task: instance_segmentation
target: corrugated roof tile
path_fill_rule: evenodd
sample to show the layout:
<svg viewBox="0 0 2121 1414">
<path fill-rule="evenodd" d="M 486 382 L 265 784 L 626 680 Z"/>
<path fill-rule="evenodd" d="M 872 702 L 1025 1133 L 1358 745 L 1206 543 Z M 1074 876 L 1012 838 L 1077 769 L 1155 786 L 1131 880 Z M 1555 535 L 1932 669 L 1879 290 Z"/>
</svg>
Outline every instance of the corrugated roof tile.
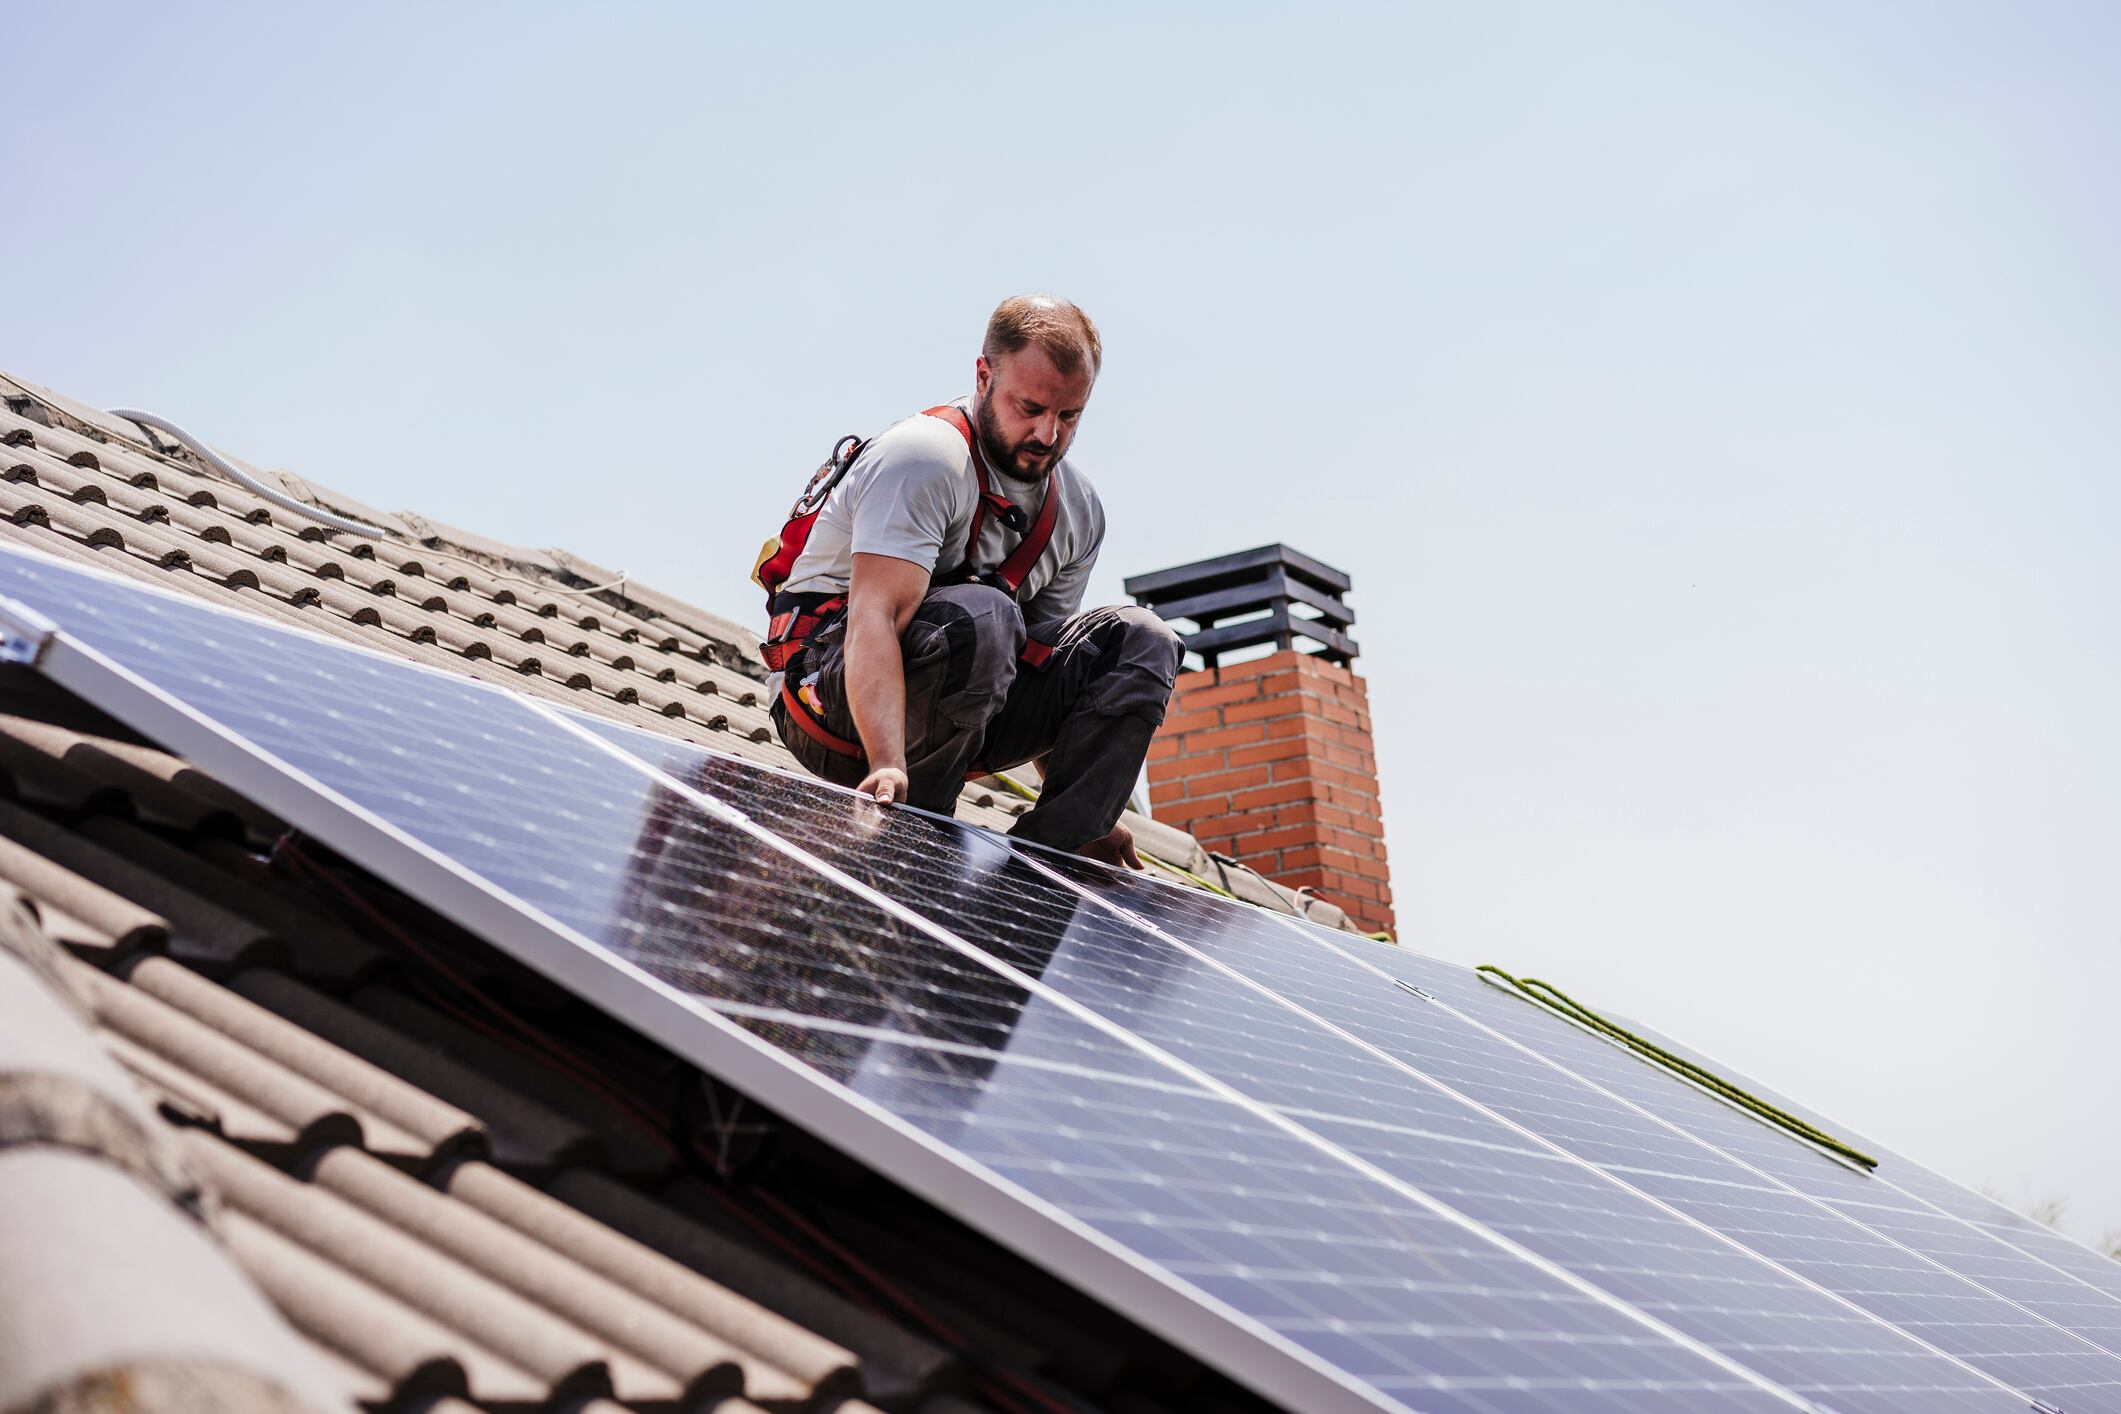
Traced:
<svg viewBox="0 0 2121 1414">
<path fill-rule="evenodd" d="M 349 1000 L 365 1014 L 404 1034 L 415 1035 L 445 1050 L 457 1065 L 485 1077 L 521 1102 L 529 1100 L 595 1135 L 595 1153 L 600 1164 L 616 1172 L 650 1179 L 667 1172 L 674 1163 L 666 1147 L 647 1138 L 638 1126 L 620 1113 L 608 1093 L 600 1093 L 396 989 L 380 985 L 363 988 Z M 554 1164 L 525 1164 L 497 1151 L 496 1158 L 512 1167 L 548 1168 Z M 562 1150 L 553 1155 L 563 1163 L 583 1158 L 579 1150 Z"/>
<path fill-rule="evenodd" d="M 265 1115 L 293 1133 L 287 1143 L 357 1142 L 410 1162 L 427 1158 L 428 1147 L 393 1123 L 244 1044 L 240 1040 L 158 998 L 149 991 L 85 967 L 81 970 L 100 1025 L 159 1061 L 158 1074 L 191 1077 Z M 175 967 L 165 959 L 149 959 L 142 965 Z"/>
<path fill-rule="evenodd" d="M 120 795 L 126 802 L 126 813 L 192 835 L 210 833 L 240 840 L 245 831 L 247 817 L 256 817 L 237 796 L 168 754 L 26 718 L 0 714 L 0 769 L 17 776 L 33 762 L 50 771 L 68 774 Z"/>
<path fill-rule="evenodd" d="M 275 953 L 304 958 L 329 951 L 357 953 L 369 950 L 348 928 L 308 904 L 232 874 L 217 865 L 192 842 L 192 847 L 182 847 L 124 818 L 90 818 L 76 826 L 80 834 L 110 854 L 150 870 L 181 887 L 185 893 L 258 927 L 274 947 Z"/>
<path fill-rule="evenodd" d="M 497 1284 L 556 1314 L 593 1337 L 676 1382 L 685 1403 L 742 1393 L 767 1404 L 799 1405 L 809 1398 L 810 1386 L 756 1354 L 736 1346 L 486 1214 L 348 1147 L 327 1151 L 311 1166 L 311 1181 Z"/>
<path fill-rule="evenodd" d="M 167 920 L 170 947 L 189 954 L 235 962 L 271 945 L 268 930 L 87 839 L 11 802 L 0 801 L 0 834 L 99 887 Z M 61 906 L 77 917 L 91 917 L 92 900 L 84 894 L 58 897 Z"/>
<path fill-rule="evenodd" d="M 363 1124 L 363 1141 L 373 1152 L 424 1166 L 468 1150 L 484 1151 L 485 1131 L 474 1117 L 242 996 L 169 959 L 148 956 L 129 968 L 125 978 L 133 986 L 240 1046 L 279 1065 L 339 1099 Z"/>
<path fill-rule="evenodd" d="M 175 1360 L 207 1362 L 272 1378 L 289 1394 L 280 1407 L 350 1408 L 253 1288 L 239 1275 L 202 1225 L 116 1167 L 73 1151 L 37 1146 L 0 1147 L 0 1251 L 7 1253 L 0 1288 L 0 1408 L 35 1407 L 38 1398 L 57 1399 L 68 1390 L 83 1394 L 101 1381 L 123 1382 L 157 1362 Z"/>
<path fill-rule="evenodd" d="M 547 1384 L 482 1347 L 461 1332 L 450 1329 L 244 1213 L 230 1209 L 221 1220 L 229 1250 L 299 1332 L 354 1374 L 345 1386 L 360 1399 L 388 1400 L 433 1395 L 479 1396 L 491 1402 L 534 1406 L 546 1400 Z"/>
<path fill-rule="evenodd" d="M 599 1172 L 584 1168 L 567 1171 L 552 1182 L 549 1191 L 578 1210 L 753 1301 L 789 1317 L 858 1356 L 868 1397 L 895 1406 L 916 1398 L 956 1374 L 956 1358 L 932 1342 L 867 1311 L 788 1267 Z"/>
<path fill-rule="evenodd" d="M 792 1374 L 804 1388 L 829 1394 L 850 1388 L 855 1372 L 855 1356 L 814 1331 L 629 1238 L 575 1208 L 485 1163 L 467 1162 L 455 1166 L 443 1184 L 453 1197 L 612 1281 L 655 1302 L 741 1350 L 757 1354 L 779 1370 Z M 757 1384 L 747 1387 L 753 1399 L 764 1399 Z"/>
<path fill-rule="evenodd" d="M 411 1036 L 275 971 L 260 969 L 237 974 L 230 982 L 231 989 L 476 1118 L 485 1127 L 495 1159 L 512 1167 L 550 1169 L 577 1162 L 598 1151 L 597 1141 L 588 1129 L 506 1084 L 469 1067 L 428 1038 Z"/>
<path fill-rule="evenodd" d="M 0 801 L 0 880 L 24 892 L 36 904 L 48 933 L 56 939 L 88 951 L 124 951 L 161 943 L 169 937 L 170 925 L 165 918 L 124 895 L 79 874 L 6 834 L 13 814 Z"/>
<path fill-rule="evenodd" d="M 165 1113 L 184 1124 L 208 1129 L 258 1151 L 294 1152 L 308 1142 L 344 1142 L 358 1138 L 358 1127 L 350 1116 L 335 1113 L 319 1123 L 309 1135 L 138 1043 L 117 1032 L 104 1031 L 100 1037 L 106 1048 Z"/>
<path fill-rule="evenodd" d="M 620 1399 L 668 1402 L 680 1392 L 676 1380 L 614 1350 L 553 1312 L 462 1265 L 343 1198 L 290 1177 L 199 1130 L 187 1134 L 189 1149 L 229 1208 L 246 1215 L 534 1376 L 556 1395 L 616 1394 Z M 473 1394 L 484 1401 L 488 1393 L 474 1388 Z"/>
<path fill-rule="evenodd" d="M 0 1150 L 29 1145 L 62 1147 L 94 1155 L 135 1176 L 180 1206 L 197 1211 L 201 1202 L 198 1184 L 170 1144 L 166 1132 L 89 1028 L 88 1016 L 77 1008 L 78 989 L 35 967 L 23 954 L 0 950 Z"/>
</svg>

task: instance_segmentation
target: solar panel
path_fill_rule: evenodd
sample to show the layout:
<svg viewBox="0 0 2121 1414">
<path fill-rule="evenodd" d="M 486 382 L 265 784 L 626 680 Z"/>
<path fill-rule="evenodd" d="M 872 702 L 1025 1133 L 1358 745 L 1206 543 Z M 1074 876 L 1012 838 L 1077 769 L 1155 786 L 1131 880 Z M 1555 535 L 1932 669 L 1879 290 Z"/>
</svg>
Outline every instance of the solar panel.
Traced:
<svg viewBox="0 0 2121 1414">
<path fill-rule="evenodd" d="M 1345 1162 L 1258 1106 L 1163 1061 L 1148 1047 L 976 959 L 812 869 L 620 754 L 509 693 L 10 550 L 0 552 L 0 592 L 64 627 L 43 655 L 43 670 L 357 860 L 720 1076 L 1292 1408 L 1467 1411 L 1770 1410 L 1804 1406 L 1760 1377 L 1667 1335 L 1639 1313 L 1516 1252 L 1402 1187 Z M 1026 1016 L 1030 1052 L 1018 1059 L 1012 1018 Z"/>
<path fill-rule="evenodd" d="M 2045 1308 L 1921 1247 L 1970 1246 L 2022 1280 L 2044 1271 L 2097 1302 L 2107 1295 L 2000 1228 L 1850 1171 L 1719 1104 L 1579 1030 L 1434 961 L 1006 845 L 983 832 L 865 805 L 825 786 L 530 703 L 509 693 L 9 549 L 0 552 L 0 592 L 58 623 L 43 667 L 69 686 L 643 1031 L 1291 1408 L 1462 1410 L 2019 1410 L 2033 1394 L 2070 1411 L 2115 1406 L 2111 1353 L 2049 1293 Z M 1817 1162 L 1857 1187 L 1816 1193 L 1788 1178 Z M 1883 1225 L 1842 1212 L 1865 1204 L 1897 1215 Z"/>
<path fill-rule="evenodd" d="M 1501 1116 L 1589 1161 L 1618 1182 L 1735 1240 L 1796 1276 L 2012 1386 L 2072 1409 L 2121 1405 L 2121 1369 L 2110 1327 L 2120 1308 L 2084 1282 L 1923 1202 L 1885 1176 L 1866 1175 L 1514 994 L 1496 989 L 1469 970 L 1346 935 L 1317 932 L 1318 950 L 1290 953 L 1275 935 L 1303 926 L 1212 899 L 1205 902 L 1067 860 L 1053 865 L 1222 957 L 1382 1049 L 1402 1057 Z M 1416 989 L 1393 997 L 1351 984 L 1348 967 Z M 1888 1171 L 1942 1189 L 1952 1184 L 1897 1158 Z M 2055 1246 L 2074 1246 L 2041 1228 L 2034 1231 Z M 1746 1156 L 1768 1159 L 1773 1168 L 1754 1167 Z"/>
<path fill-rule="evenodd" d="M 1962 1207 L 1982 1201 L 1908 1160 L 1895 1158 L 1878 1173 L 1862 1175 L 1802 1144 L 1783 1142 L 1782 1135 L 1621 1050 L 1489 987 L 1459 983 L 1462 1004 L 1491 1025 L 1523 1029 L 1512 1034 L 1665 1125 L 1681 1129 L 1733 1162 L 1716 1173 L 1716 1182 L 1750 1190 L 1746 1199 L 1763 1227 L 1785 1211 L 1799 1225 L 1827 1212 L 1888 1245 L 1877 1270 L 1863 1274 L 1881 1302 L 1905 1303 L 1896 1319 L 1913 1330 L 1935 1325 L 1934 1339 L 1964 1353 L 1994 1348 L 1994 1328 L 2023 1326 L 2015 1351 L 2034 1353 L 2057 1390 L 2076 1389 L 2075 1403 L 2096 1392 L 2096 1406 L 2121 1403 L 2121 1303 L 2047 1258 L 2054 1254 L 2095 1255 L 2028 1222 L 2015 1238 L 1964 1220 L 1933 1200 L 1955 1192 Z M 1728 1190 L 1710 1191 L 1706 1169 L 1696 1166 L 1677 1176 L 1659 1176 L 1678 1202 L 1728 1203 Z M 1955 1284 L 1933 1280 L 1940 1270 L 1960 1277 Z M 1896 1271 L 1905 1275 L 1897 1288 L 1886 1280 Z"/>
<path fill-rule="evenodd" d="M 1840 1192 L 1834 1201 L 1857 1220 L 1903 1223 L 1935 1233 L 1936 1248 L 1922 1247 L 1925 1252 L 1956 1251 L 1964 1256 L 1947 1264 L 2036 1309 L 2053 1302 L 2065 1313 L 2047 1312 L 2072 1330 L 2091 1335 L 2110 1353 L 2121 1349 L 2114 1326 L 2121 1304 L 2121 1265 L 1988 1197 L 1960 1186 L 1838 1122 L 1813 1114 L 1765 1086 L 1747 1080 L 1747 1088 L 1773 1104 L 1850 1139 L 1884 1161 L 1871 1189 Z M 1634 1029 L 1666 1048 L 1730 1076 L 1736 1069 L 1691 1053 L 1685 1046 L 1639 1026 Z M 1871 1208 L 1883 1208 L 1890 1217 L 1874 1220 Z M 2086 1302 L 2085 1288 L 2099 1295 Z"/>
<path fill-rule="evenodd" d="M 1821 1206 L 1785 1192 L 1754 1192 L 1739 1211 L 1729 1195 L 1751 1179 L 1738 1165 L 1414 994 L 1334 948 L 1303 946 L 1301 932 L 1258 910 L 1060 858 L 1017 860 L 982 831 L 896 814 L 889 828 L 864 838 L 860 802 L 806 780 L 776 776 L 664 739 L 601 722 L 592 728 L 675 777 L 684 777 L 871 885 L 895 896 L 1173 1053 L 1303 1122 L 1308 1129 L 1810 1398 L 1837 1406 L 1872 1388 L 1924 1389 L 1930 1409 L 1989 1407 L 2000 1380 L 2044 1394 L 2114 1392 L 2121 1364 L 2086 1341 L 1903 1251 Z M 1726 1206 L 1673 1201 L 1674 1174 L 1642 1167 L 1658 1151 Z M 1903 1310 L 1951 1321 L 1948 1329 L 1903 1329 L 1888 1322 Z M 1788 1138 L 1715 1101 L 1714 1108 L 1786 1145 Z M 1638 1070 L 1665 1075 L 1600 1042 L 1603 1051 Z M 1429 963 L 1435 972 L 1472 984 L 1468 970 Z M 1085 894 L 1109 905 L 1085 914 Z M 1145 935 L 1138 917 L 1166 936 Z"/>
</svg>

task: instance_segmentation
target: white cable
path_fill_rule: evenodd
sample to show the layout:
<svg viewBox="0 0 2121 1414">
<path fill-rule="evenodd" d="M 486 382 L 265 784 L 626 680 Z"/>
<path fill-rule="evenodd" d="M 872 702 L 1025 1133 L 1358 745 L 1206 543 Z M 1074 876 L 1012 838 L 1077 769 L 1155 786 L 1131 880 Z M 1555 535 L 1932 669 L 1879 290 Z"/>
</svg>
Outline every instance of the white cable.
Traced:
<svg viewBox="0 0 2121 1414">
<path fill-rule="evenodd" d="M 112 409 L 110 414 L 166 433 L 225 476 L 284 509 L 347 532 L 373 539 L 382 539 L 385 533 L 381 528 L 321 509 L 261 482 L 232 464 L 181 428 L 163 418 L 139 410 Z"/>
</svg>

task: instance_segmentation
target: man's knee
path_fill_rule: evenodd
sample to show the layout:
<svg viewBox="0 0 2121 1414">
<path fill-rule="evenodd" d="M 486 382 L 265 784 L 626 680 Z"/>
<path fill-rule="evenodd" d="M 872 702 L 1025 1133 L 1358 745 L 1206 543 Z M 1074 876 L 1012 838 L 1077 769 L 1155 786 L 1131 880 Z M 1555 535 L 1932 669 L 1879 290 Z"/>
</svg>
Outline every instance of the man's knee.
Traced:
<svg viewBox="0 0 2121 1414">
<path fill-rule="evenodd" d="M 1137 715 L 1161 724 L 1185 652 L 1178 634 L 1152 610 L 1135 605 L 1113 609 L 1115 638 L 1111 651 L 1111 669 L 1103 675 L 1094 693 L 1093 707 L 1103 715 Z"/>
<path fill-rule="evenodd" d="M 1012 597 L 986 585 L 966 584 L 932 590 L 917 610 L 904 638 L 910 681 L 917 673 L 927 679 L 937 705 L 951 721 L 967 726 L 991 714 L 1008 692 L 1025 639 L 1023 615 Z"/>
<path fill-rule="evenodd" d="M 1117 611 L 1123 626 L 1125 648 L 1122 653 L 1131 657 L 1156 674 L 1168 689 L 1174 682 L 1183 658 L 1184 648 L 1179 634 L 1151 609 L 1139 606 L 1123 606 Z"/>
<path fill-rule="evenodd" d="M 1020 651 L 1025 631 L 1021 610 L 1013 597 L 1000 590 L 983 584 L 961 584 L 932 589 L 915 612 L 914 621 L 958 625 L 983 642 L 992 642 L 1009 648 L 1012 654 Z"/>
</svg>

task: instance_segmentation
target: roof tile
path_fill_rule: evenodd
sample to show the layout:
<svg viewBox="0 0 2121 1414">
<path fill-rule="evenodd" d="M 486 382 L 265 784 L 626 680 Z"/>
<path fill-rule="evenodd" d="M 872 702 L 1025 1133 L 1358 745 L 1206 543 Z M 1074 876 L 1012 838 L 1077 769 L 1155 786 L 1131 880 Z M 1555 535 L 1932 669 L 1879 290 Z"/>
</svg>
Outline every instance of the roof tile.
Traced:
<svg viewBox="0 0 2121 1414">
<path fill-rule="evenodd" d="M 582 1395 L 617 1393 L 624 1400 L 671 1401 L 679 1392 L 677 1381 L 606 1345 L 553 1312 L 462 1265 L 343 1198 L 290 1177 L 201 1131 L 187 1132 L 188 1147 L 225 1203 L 536 1377 L 555 1393 Z M 475 1387 L 472 1393 L 483 1401 L 495 1396 Z"/>
<path fill-rule="evenodd" d="M 935 1344 L 861 1308 L 776 1261 L 603 1174 L 576 1168 L 558 1176 L 548 1191 L 593 1218 L 746 1297 L 783 1314 L 860 1357 L 870 1398 L 897 1406 L 929 1390 L 954 1372 L 955 1358 Z"/>
<path fill-rule="evenodd" d="M 304 971 L 312 971 L 312 959 L 326 953 L 342 953 L 354 957 L 373 957 L 374 948 L 313 905 L 233 874 L 213 862 L 195 840 L 185 849 L 127 819 L 107 817 L 85 819 L 77 826 L 80 834 L 110 854 L 149 869 L 178 886 L 188 895 L 260 929 L 276 951 L 297 958 Z M 281 829 L 275 824 L 266 827 L 277 834 Z"/>
<path fill-rule="evenodd" d="M 167 958 L 148 957 L 130 968 L 126 977 L 133 987 L 185 1014 L 222 1037 L 290 1071 L 336 1098 L 363 1123 L 363 1142 L 371 1150 L 423 1166 L 469 1149 L 484 1151 L 484 1128 L 471 1116 L 273 1012 Z"/>
<path fill-rule="evenodd" d="M 372 1019 L 445 1050 L 458 1068 L 485 1078 L 520 1103 L 531 1103 L 594 1136 L 594 1153 L 602 1165 L 617 1172 L 647 1178 L 667 1173 L 673 1162 L 667 1146 L 647 1139 L 638 1124 L 621 1114 L 610 1093 L 595 1090 L 431 1006 L 390 987 L 377 985 L 364 988 L 351 998 L 352 1004 Z M 569 1147 L 549 1156 L 558 1163 L 579 1162 L 584 1155 L 580 1147 Z M 499 1151 L 495 1157 L 511 1167 L 550 1168 L 554 1163 L 529 1164 Z"/>
<path fill-rule="evenodd" d="M 209 833 L 232 839 L 242 838 L 247 822 L 265 818 L 235 794 L 165 753 L 21 717 L 0 714 L 0 769 L 16 776 L 19 794 L 20 773 L 33 766 L 117 792 L 126 802 L 125 813 L 192 835 Z"/>
<path fill-rule="evenodd" d="M 809 1398 L 811 1387 L 758 1355 L 734 1345 L 471 1206 L 392 1169 L 357 1149 L 337 1148 L 322 1155 L 312 1167 L 312 1183 L 343 1198 L 492 1281 L 535 1302 L 603 1342 L 678 1382 L 688 1403 L 741 1392 L 768 1404 L 799 1405 Z"/>
<path fill-rule="evenodd" d="M 35 902 L 45 932 L 59 941 L 88 950 L 121 952 L 166 941 L 171 929 L 166 919 L 129 898 L 88 879 L 6 834 L 17 813 L 0 801 L 0 881 L 21 890 Z"/>
<path fill-rule="evenodd" d="M 231 979 L 232 989 L 349 1052 L 395 1074 L 441 1100 L 475 1117 L 486 1130 L 495 1159 L 515 1167 L 546 1169 L 577 1161 L 597 1151 L 596 1141 L 587 1129 L 504 1083 L 473 1070 L 426 1036 L 415 1038 L 275 971 L 257 968 Z"/>
<path fill-rule="evenodd" d="M 485 1163 L 469 1162 L 456 1165 L 443 1184 L 457 1200 L 539 1241 L 548 1248 L 682 1316 L 695 1325 L 797 1377 L 805 1387 L 829 1392 L 850 1384 L 856 1359 L 848 1350 L 650 1248 L 623 1235 L 577 1209 Z M 763 1400 L 759 1386 L 751 1385 L 751 1397 Z"/>
<path fill-rule="evenodd" d="M 100 1035 L 105 1046 L 163 1112 L 183 1124 L 204 1128 L 261 1153 L 295 1154 L 318 1142 L 341 1142 L 358 1136 L 358 1123 L 350 1116 L 336 1110 L 316 1121 L 307 1132 L 280 1119 L 251 1102 L 120 1033 L 107 1030 Z"/>
<path fill-rule="evenodd" d="M 26 1145 L 61 1147 L 97 1156 L 134 1175 L 178 1205 L 196 1211 L 202 1206 L 198 1184 L 170 1143 L 167 1134 L 107 1052 L 97 1044 L 83 1016 L 70 1003 L 71 988 L 54 988 L 49 979 L 13 952 L 0 952 L 0 1152 Z"/>
<path fill-rule="evenodd" d="M 347 1370 L 358 1372 L 345 1387 L 365 1400 L 437 1395 L 467 1396 L 474 1390 L 491 1402 L 524 1405 L 542 1403 L 548 1391 L 545 1383 L 469 1339 L 242 1212 L 227 1211 L 221 1225 L 230 1250 L 296 1329 Z"/>
<path fill-rule="evenodd" d="M 0 1147 L 0 1251 L 6 1251 L 6 1281 L 0 1281 L 0 1408 L 22 1408 L 101 1381 L 123 1380 L 156 1361 L 195 1360 L 266 1374 L 317 1410 L 348 1407 L 267 1305 L 224 1255 L 202 1225 L 116 1167 L 73 1151 L 39 1146 Z M 261 1407 L 247 1398 L 242 1408 Z"/>
<path fill-rule="evenodd" d="M 80 835 L 10 802 L 0 801 L 0 834 L 104 889 L 151 911 L 169 924 L 170 945 L 181 953 L 234 961 L 265 947 L 271 940 L 268 930 L 185 889 L 133 860 L 126 859 Z M 81 890 L 55 899 L 68 913 L 102 925 L 96 914 L 97 898 Z M 137 937 L 142 920 L 135 918 L 135 929 L 116 938 Z M 121 919 L 105 910 L 113 924 Z"/>
<path fill-rule="evenodd" d="M 92 968 L 81 968 L 100 1025 L 157 1059 L 159 1073 L 179 1072 L 238 1100 L 292 1132 L 294 1143 L 362 1142 L 409 1162 L 426 1159 L 428 1147 L 383 1116 L 369 1111 L 247 1045 L 213 1024 L 164 1001 L 148 988 L 174 981 L 179 970 L 166 959 L 148 958 L 141 965 L 148 969 L 149 987 L 131 986 Z"/>
</svg>

